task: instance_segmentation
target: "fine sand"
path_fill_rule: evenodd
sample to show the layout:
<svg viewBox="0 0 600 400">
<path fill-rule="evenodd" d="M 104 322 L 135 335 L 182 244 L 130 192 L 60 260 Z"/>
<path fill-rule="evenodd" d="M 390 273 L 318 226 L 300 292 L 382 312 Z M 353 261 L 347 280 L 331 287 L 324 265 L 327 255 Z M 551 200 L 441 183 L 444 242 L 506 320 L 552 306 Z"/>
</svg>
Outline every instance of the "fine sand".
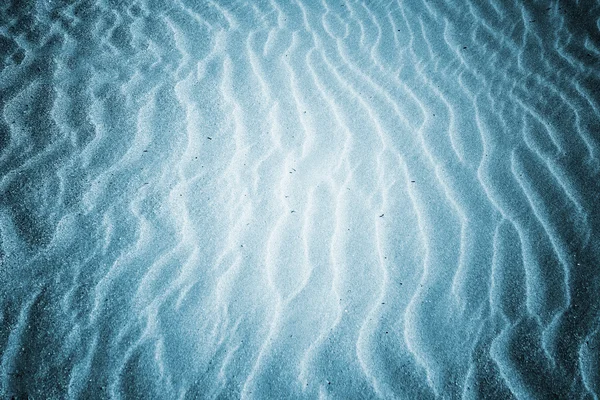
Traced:
<svg viewBox="0 0 600 400">
<path fill-rule="evenodd" d="M 206 0 L 5 0 L 0 9 L 0 397 L 47 399 L 430 399 L 599 399 L 600 391 L 600 3 L 591 1 L 539 2 L 455 0 L 444 1 Z"/>
</svg>

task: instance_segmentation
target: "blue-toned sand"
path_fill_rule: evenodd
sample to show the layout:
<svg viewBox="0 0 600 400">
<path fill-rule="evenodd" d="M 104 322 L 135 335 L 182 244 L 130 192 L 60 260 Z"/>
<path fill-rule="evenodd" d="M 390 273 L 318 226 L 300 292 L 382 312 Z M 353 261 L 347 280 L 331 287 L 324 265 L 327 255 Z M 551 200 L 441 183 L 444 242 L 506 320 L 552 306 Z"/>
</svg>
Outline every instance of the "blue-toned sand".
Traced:
<svg viewBox="0 0 600 400">
<path fill-rule="evenodd" d="M 600 399 L 600 1 L 428 0 L 373 1 L 287 0 L 5 0 L 0 7 L 0 399 Z"/>
</svg>

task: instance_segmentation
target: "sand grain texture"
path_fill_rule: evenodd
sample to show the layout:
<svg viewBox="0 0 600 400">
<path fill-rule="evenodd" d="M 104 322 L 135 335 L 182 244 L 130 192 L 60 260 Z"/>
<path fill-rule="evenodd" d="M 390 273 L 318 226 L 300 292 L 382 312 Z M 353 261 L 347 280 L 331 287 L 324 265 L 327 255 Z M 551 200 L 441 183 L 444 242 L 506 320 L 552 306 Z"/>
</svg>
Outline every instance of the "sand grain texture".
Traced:
<svg viewBox="0 0 600 400">
<path fill-rule="evenodd" d="M 600 3 L 592 1 L 537 2 L 453 0 L 448 2 L 291 0 L 223 1 L 8 0 L 0 7 L 0 398 L 285 399 L 458 399 L 598 399 L 600 395 L 600 91 Z"/>
</svg>

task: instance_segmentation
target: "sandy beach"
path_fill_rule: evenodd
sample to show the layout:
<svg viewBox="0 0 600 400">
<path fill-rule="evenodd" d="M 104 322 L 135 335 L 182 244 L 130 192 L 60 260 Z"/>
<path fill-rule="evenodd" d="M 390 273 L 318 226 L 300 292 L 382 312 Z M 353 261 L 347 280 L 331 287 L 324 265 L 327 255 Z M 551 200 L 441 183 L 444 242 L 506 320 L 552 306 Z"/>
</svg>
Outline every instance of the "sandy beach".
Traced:
<svg viewBox="0 0 600 400">
<path fill-rule="evenodd" d="M 73 399 L 594 399 L 600 398 L 600 5 L 597 1 L 537 2 L 453 0 L 445 2 L 409 1 L 250 0 L 134 0 L 8 1 L 0 7 L 0 398 Z"/>
</svg>

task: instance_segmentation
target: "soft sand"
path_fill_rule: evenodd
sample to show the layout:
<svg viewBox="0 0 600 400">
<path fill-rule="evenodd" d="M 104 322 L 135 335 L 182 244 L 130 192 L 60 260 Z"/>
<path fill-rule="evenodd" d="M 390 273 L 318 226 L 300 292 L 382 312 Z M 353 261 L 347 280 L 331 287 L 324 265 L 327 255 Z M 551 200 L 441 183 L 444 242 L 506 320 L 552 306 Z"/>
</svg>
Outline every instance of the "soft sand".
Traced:
<svg viewBox="0 0 600 400">
<path fill-rule="evenodd" d="M 599 394 L 600 192 L 599 165 L 600 125 L 598 4 L 527 6 L 511 1 L 392 2 L 298 1 L 76 1 L 40 0 L 0 5 L 0 105 L 0 397 L 67 398 L 277 398 L 386 399 L 467 398 L 597 398 Z"/>
</svg>

